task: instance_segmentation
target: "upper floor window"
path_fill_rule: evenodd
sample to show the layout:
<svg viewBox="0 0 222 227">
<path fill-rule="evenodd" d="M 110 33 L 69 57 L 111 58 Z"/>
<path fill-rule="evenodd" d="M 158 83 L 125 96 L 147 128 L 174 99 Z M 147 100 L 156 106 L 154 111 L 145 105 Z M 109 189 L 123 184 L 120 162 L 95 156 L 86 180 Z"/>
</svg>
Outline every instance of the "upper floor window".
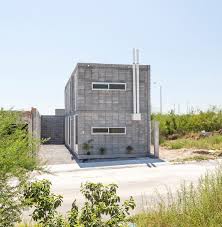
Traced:
<svg viewBox="0 0 222 227">
<path fill-rule="evenodd" d="M 101 82 L 93 82 L 92 85 L 92 90 L 126 90 L 126 83 L 115 83 L 109 82 L 111 83 Z"/>
<path fill-rule="evenodd" d="M 107 90 L 108 88 L 108 84 L 100 83 L 92 83 L 92 89 L 95 90 L 100 89 L 98 90 L 102 89 L 103 91 L 103 89 Z"/>
</svg>

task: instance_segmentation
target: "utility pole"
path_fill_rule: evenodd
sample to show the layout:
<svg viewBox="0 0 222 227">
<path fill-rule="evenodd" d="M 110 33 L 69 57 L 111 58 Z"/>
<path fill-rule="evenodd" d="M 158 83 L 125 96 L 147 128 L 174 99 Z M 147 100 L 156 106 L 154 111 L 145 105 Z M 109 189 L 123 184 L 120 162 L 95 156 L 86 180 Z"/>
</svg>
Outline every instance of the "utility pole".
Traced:
<svg viewBox="0 0 222 227">
<path fill-rule="evenodd" d="M 162 86 L 161 85 L 159 86 L 160 92 L 160 112 L 162 115 Z"/>
<path fill-rule="evenodd" d="M 154 82 L 152 83 L 159 86 L 159 100 L 160 104 L 159 102 L 160 108 L 159 106 L 160 110 L 160 114 L 162 114 L 163 110 L 162 95 L 163 97 L 162 92 L 162 85 L 156 82 Z"/>
</svg>

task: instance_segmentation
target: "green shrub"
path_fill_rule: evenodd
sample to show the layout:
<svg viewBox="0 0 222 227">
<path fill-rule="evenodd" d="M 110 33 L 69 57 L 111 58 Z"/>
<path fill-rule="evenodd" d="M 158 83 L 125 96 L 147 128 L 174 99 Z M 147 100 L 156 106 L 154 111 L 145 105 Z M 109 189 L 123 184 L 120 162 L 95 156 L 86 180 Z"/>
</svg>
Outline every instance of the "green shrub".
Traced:
<svg viewBox="0 0 222 227">
<path fill-rule="evenodd" d="M 68 219 L 67 221 L 58 213 L 56 209 L 61 205 L 62 201 L 62 197 L 52 194 L 50 189 L 51 183 L 46 180 L 36 182 L 27 184 L 24 194 L 26 205 L 30 207 L 34 207 L 34 210 L 32 214 L 32 218 L 39 224 L 40 224 L 44 227 L 89 227 L 120 227 L 126 225 L 127 218 L 130 209 L 134 209 L 135 203 L 132 197 L 128 200 L 124 201 L 124 203 L 120 205 L 120 198 L 117 194 L 117 190 L 118 186 L 114 184 L 104 185 L 100 183 L 87 183 L 81 186 L 81 191 L 84 196 L 86 201 L 81 209 L 77 208 L 76 201 L 73 202 L 71 210 L 68 213 Z"/>
<path fill-rule="evenodd" d="M 91 144 L 93 141 L 93 139 L 88 140 L 87 142 L 83 143 L 83 150 L 85 150 L 86 154 L 89 155 L 91 154 L 91 149 L 93 149 L 93 145 Z"/>
<path fill-rule="evenodd" d="M 132 153 L 134 149 L 133 148 L 132 146 L 128 145 L 126 148 L 127 153 L 130 154 Z"/>
<path fill-rule="evenodd" d="M 22 192 L 23 186 L 29 178 L 29 172 L 35 169 L 39 169 L 37 156 L 33 151 L 33 146 L 37 143 L 30 136 L 28 133 L 26 123 L 22 120 L 22 116 L 17 112 L 13 111 L 5 111 L 1 109 L 0 112 L 0 226 L 8 226 L 6 227 L 14 226 L 14 223 L 20 221 L 20 215 L 24 206 L 23 207 L 22 200 Z"/>
<path fill-rule="evenodd" d="M 198 111 L 194 113 L 188 114 L 177 115 L 172 112 L 167 114 L 152 114 L 152 119 L 160 122 L 160 130 L 161 140 L 166 139 L 169 135 L 176 134 L 182 136 L 189 133 L 194 132 L 199 132 L 203 130 L 210 132 L 215 131 L 222 129 L 222 111 L 215 108 L 212 108 L 205 112 L 201 111 Z"/>
<path fill-rule="evenodd" d="M 105 154 L 107 149 L 105 148 L 107 147 L 100 147 L 99 150 L 100 154 L 103 155 Z"/>
<path fill-rule="evenodd" d="M 25 187 L 24 191 L 24 195 L 25 205 L 30 208 L 34 207 L 34 210 L 32 214 L 32 219 L 40 224 L 44 226 L 50 227 L 57 226 L 64 226 L 64 221 L 62 217 L 58 213 L 56 209 L 62 204 L 62 196 L 57 196 L 51 193 L 51 183 L 47 180 L 44 180 L 35 182 L 31 183 L 28 183 Z"/>
</svg>

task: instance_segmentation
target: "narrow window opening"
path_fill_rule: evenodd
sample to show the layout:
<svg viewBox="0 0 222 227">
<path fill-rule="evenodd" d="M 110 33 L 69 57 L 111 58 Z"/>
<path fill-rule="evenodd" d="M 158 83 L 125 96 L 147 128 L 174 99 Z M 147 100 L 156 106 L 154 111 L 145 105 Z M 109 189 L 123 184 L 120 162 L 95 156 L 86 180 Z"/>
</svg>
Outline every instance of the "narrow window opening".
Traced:
<svg viewBox="0 0 222 227">
<path fill-rule="evenodd" d="M 97 83 L 93 83 L 93 89 L 108 89 L 108 84 Z"/>
<path fill-rule="evenodd" d="M 112 82 L 108 83 L 94 82 L 92 84 L 92 90 L 126 90 L 126 83 L 110 83 Z"/>
<path fill-rule="evenodd" d="M 105 134 L 103 133 L 108 133 L 108 128 L 93 128 L 92 131 L 94 133 L 100 133 Z"/>
<path fill-rule="evenodd" d="M 71 119 L 69 116 L 68 121 L 68 135 L 69 133 L 68 139 L 68 143 L 70 146 L 71 142 Z"/>
<path fill-rule="evenodd" d="M 125 84 L 109 84 L 109 89 L 120 90 L 125 90 Z"/>
<path fill-rule="evenodd" d="M 109 133 L 112 134 L 125 134 L 125 128 L 109 128 Z"/>
<path fill-rule="evenodd" d="M 75 118 L 75 144 L 78 144 L 78 115 L 76 115 Z"/>
<path fill-rule="evenodd" d="M 93 127 L 92 130 L 92 134 L 126 134 L 126 128 L 124 127 L 97 127 L 99 128 Z"/>
</svg>

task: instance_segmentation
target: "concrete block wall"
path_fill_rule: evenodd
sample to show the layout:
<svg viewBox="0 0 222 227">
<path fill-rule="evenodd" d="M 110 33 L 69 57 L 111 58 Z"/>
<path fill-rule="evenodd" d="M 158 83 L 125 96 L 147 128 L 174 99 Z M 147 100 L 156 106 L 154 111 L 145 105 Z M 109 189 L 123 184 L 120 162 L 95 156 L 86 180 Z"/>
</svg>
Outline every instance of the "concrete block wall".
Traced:
<svg viewBox="0 0 222 227">
<path fill-rule="evenodd" d="M 64 137 L 65 139 L 64 132 L 65 127 L 64 125 L 65 121 L 65 117 L 64 116 L 46 115 L 42 115 L 41 118 L 41 137 L 42 139 L 46 139 L 51 138 L 44 144 L 64 144 Z"/>
<path fill-rule="evenodd" d="M 133 95 L 132 91 L 133 87 L 132 78 L 132 65 L 93 64 L 79 63 L 76 67 L 67 84 L 65 91 L 66 117 L 78 114 L 78 136 L 79 140 L 78 151 L 73 150 L 73 144 L 71 144 L 70 149 L 80 158 L 101 158 L 106 157 L 147 156 L 150 151 L 150 67 L 147 65 L 140 65 L 140 110 L 142 118 L 141 121 L 132 121 L 133 105 Z M 121 90 L 115 91 L 92 90 L 92 82 L 117 82 L 126 83 L 126 91 Z M 91 127 L 98 127 L 126 127 L 126 135 L 91 135 Z M 93 139 L 93 149 L 90 156 L 85 156 L 85 152 L 82 148 L 82 144 L 86 142 L 90 139 Z M 106 155 L 101 156 L 98 151 L 101 146 L 106 147 L 107 151 Z M 131 154 L 127 154 L 126 149 L 128 145 L 132 146 L 135 150 Z M 70 135 L 73 139 L 73 134 Z"/>
<path fill-rule="evenodd" d="M 65 114 L 65 109 L 55 109 L 55 115 L 60 116 L 64 116 Z"/>
<path fill-rule="evenodd" d="M 100 155 L 99 148 L 104 147 L 107 149 L 105 157 L 122 157 L 129 156 L 133 157 L 138 156 L 146 156 L 149 150 L 148 143 L 148 128 L 145 126 L 148 125 L 148 119 L 147 114 L 142 114 L 142 121 L 132 121 L 132 115 L 129 113 L 124 113 L 92 112 L 94 113 L 87 112 L 83 112 L 77 116 L 79 116 L 79 122 L 78 126 L 79 132 L 79 145 L 78 156 L 83 159 L 86 153 L 82 148 L 82 144 L 86 142 L 91 139 L 93 139 L 93 148 L 91 151 L 91 158 Z M 114 135 L 91 135 L 91 127 L 105 127 L 126 127 L 126 134 Z M 128 145 L 132 146 L 134 150 L 129 155 L 126 149 Z"/>
<path fill-rule="evenodd" d="M 32 108 L 31 110 L 32 120 L 32 133 L 33 137 L 40 141 L 41 137 L 41 118 L 40 114 L 36 108 Z"/>
<path fill-rule="evenodd" d="M 33 137 L 32 138 L 36 140 L 35 146 L 32 147 L 33 151 L 38 151 L 39 149 L 40 142 L 41 136 L 41 117 L 37 109 L 32 107 L 31 110 L 32 111 L 23 111 L 22 114 L 22 120 L 27 124 L 28 128 L 29 135 Z"/>
<path fill-rule="evenodd" d="M 96 111 L 127 112 L 132 113 L 133 109 L 133 95 L 132 91 L 133 87 L 132 78 L 132 65 L 117 65 L 95 64 L 90 64 L 89 66 L 86 64 L 79 64 L 77 74 L 78 81 L 77 94 L 77 111 Z M 147 112 L 147 108 L 149 96 L 149 92 L 147 88 L 148 84 L 149 77 L 148 76 L 149 66 L 141 65 L 140 68 L 140 109 L 141 113 Z M 115 90 L 109 91 L 104 91 L 92 90 L 92 82 L 115 82 L 126 83 L 126 91 L 122 90 L 116 91 Z M 75 99 L 74 95 L 71 99 L 72 104 Z"/>
</svg>

